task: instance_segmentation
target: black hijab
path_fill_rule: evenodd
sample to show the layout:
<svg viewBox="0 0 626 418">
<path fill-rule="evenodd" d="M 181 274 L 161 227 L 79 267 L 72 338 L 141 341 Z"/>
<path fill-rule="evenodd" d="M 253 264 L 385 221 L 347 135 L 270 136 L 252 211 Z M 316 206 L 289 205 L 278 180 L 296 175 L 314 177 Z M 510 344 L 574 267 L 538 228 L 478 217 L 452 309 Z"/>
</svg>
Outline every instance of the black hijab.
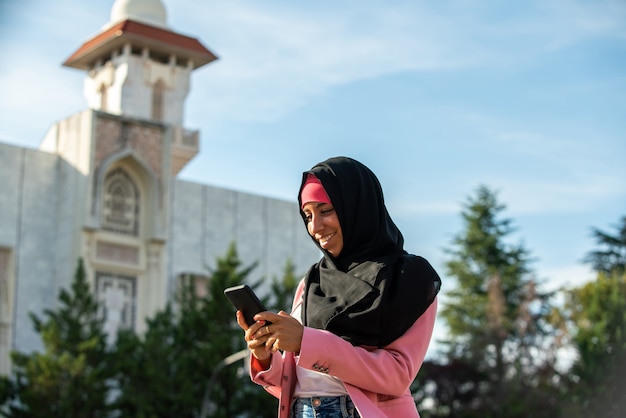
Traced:
<svg viewBox="0 0 626 418">
<path fill-rule="evenodd" d="M 312 174 L 319 179 L 334 206 L 343 233 L 344 245 L 338 258 L 323 250 L 324 256 L 319 262 L 312 266 L 305 278 L 304 306 L 302 314 L 303 323 L 307 326 L 330 331 L 356 345 L 383 347 L 399 337 L 423 314 L 433 301 L 439 290 L 441 281 L 434 269 L 424 258 L 409 254 L 403 248 L 403 236 L 387 212 L 380 183 L 372 171 L 356 160 L 345 157 L 335 157 L 315 165 L 311 170 L 304 173 L 298 198 L 300 208 L 302 207 L 301 194 L 307 175 Z M 305 215 L 301 209 L 301 213 L 306 227 Z"/>
</svg>

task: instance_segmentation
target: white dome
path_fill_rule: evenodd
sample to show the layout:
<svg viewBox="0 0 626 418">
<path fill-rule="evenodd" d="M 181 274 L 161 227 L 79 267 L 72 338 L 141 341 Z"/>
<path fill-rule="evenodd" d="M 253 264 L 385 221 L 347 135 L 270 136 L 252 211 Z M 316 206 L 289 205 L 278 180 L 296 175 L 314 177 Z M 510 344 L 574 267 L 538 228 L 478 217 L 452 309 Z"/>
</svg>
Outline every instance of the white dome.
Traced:
<svg viewBox="0 0 626 418">
<path fill-rule="evenodd" d="M 159 0 L 116 0 L 112 8 L 110 25 L 123 20 L 129 19 L 161 27 L 167 26 L 166 19 L 166 12 L 163 3 Z"/>
</svg>

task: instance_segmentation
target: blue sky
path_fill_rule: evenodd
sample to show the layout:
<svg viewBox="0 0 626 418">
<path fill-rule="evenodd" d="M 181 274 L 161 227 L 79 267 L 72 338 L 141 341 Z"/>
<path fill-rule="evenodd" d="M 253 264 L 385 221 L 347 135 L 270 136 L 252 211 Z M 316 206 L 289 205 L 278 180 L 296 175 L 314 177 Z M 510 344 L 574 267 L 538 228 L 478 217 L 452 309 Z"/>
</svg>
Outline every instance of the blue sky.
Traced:
<svg viewBox="0 0 626 418">
<path fill-rule="evenodd" d="M 236 0 L 204 2 L 188 0 L 164 1 L 171 30 L 198 38 L 220 58 L 192 75 L 192 88 L 186 104 L 185 126 L 201 131 L 201 154 L 180 173 L 183 179 L 295 201 L 301 172 L 329 156 L 346 155 L 359 159 L 374 170 L 382 182 L 390 212 L 403 231 L 407 250 L 426 256 L 445 277 L 445 248 L 461 230 L 461 205 L 482 183 L 493 189 L 507 207 L 502 216 L 512 219 L 517 229 L 512 242 L 522 242 L 532 252 L 535 275 L 549 287 L 580 283 L 594 277 L 580 261 L 593 247 L 590 227 L 611 231 L 626 209 L 626 2 L 619 0 L 560 0 L 523 2 L 380 0 L 299 2 Z M 0 1 L 0 142 L 36 148 L 50 125 L 87 107 L 82 94 L 84 72 L 60 66 L 64 60 L 108 22 L 113 0 Z"/>
</svg>

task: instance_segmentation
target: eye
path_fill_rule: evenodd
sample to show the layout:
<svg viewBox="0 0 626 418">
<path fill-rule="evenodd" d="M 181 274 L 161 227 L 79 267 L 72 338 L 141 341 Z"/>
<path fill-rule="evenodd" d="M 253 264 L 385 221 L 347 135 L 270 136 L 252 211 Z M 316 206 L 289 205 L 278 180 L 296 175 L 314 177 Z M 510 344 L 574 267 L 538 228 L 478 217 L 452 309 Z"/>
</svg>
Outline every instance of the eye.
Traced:
<svg viewBox="0 0 626 418">
<path fill-rule="evenodd" d="M 304 219 L 308 224 L 311 221 L 312 217 L 313 216 L 309 213 L 305 213 L 304 215 Z"/>
<path fill-rule="evenodd" d="M 321 212 L 322 215 L 326 216 L 332 214 L 334 212 L 334 208 L 326 208 L 328 209 L 323 209 Z"/>
</svg>

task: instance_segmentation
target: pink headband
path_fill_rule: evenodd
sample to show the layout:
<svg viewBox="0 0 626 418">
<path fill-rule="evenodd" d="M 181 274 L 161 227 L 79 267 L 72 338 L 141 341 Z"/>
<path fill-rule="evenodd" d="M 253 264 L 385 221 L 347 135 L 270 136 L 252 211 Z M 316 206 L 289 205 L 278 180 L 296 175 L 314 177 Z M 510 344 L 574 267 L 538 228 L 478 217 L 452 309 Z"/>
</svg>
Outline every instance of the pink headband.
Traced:
<svg viewBox="0 0 626 418">
<path fill-rule="evenodd" d="M 301 202 L 302 208 L 307 203 L 312 202 L 331 203 L 330 199 L 328 196 L 319 179 L 312 174 L 308 174 L 304 184 L 302 188 L 301 195 Z"/>
</svg>

